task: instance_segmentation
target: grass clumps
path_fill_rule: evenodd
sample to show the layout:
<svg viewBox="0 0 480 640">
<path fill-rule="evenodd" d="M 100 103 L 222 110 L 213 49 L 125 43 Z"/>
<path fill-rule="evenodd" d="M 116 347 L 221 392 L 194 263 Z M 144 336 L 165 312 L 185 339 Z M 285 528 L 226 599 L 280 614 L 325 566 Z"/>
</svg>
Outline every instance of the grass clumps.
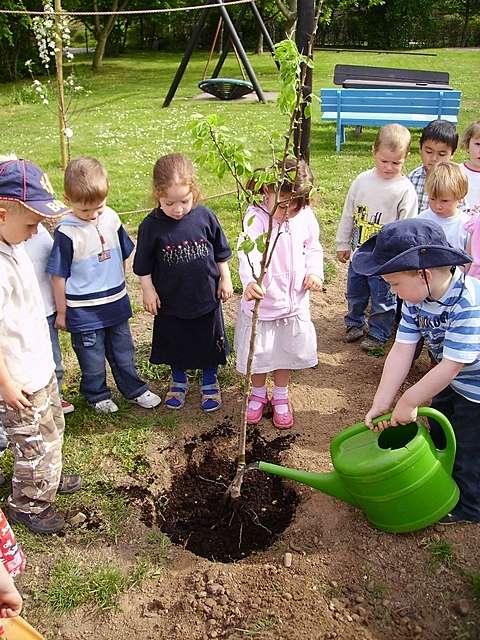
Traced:
<svg viewBox="0 0 480 640">
<path fill-rule="evenodd" d="M 111 609 L 117 606 L 119 596 L 129 587 L 129 580 L 116 565 L 106 563 L 92 564 L 87 567 L 79 562 L 77 558 L 62 558 L 56 562 L 52 570 L 50 579 L 45 596 L 45 601 L 48 606 L 55 611 L 66 612 L 88 603 L 97 605 L 100 609 Z"/>
</svg>

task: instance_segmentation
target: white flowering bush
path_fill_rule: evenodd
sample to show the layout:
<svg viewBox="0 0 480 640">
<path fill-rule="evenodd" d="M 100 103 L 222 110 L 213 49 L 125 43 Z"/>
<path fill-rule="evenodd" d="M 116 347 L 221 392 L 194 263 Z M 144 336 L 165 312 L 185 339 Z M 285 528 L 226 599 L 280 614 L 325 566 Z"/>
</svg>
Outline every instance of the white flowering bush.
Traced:
<svg viewBox="0 0 480 640">
<path fill-rule="evenodd" d="M 83 86 L 79 85 L 72 66 L 69 74 L 63 78 L 63 90 L 64 100 L 60 99 L 58 83 L 51 77 L 52 69 L 56 70 L 56 55 L 60 50 L 60 44 L 64 59 L 71 63 L 74 57 L 73 53 L 69 51 L 71 32 L 68 15 L 56 16 L 51 2 L 44 2 L 43 6 L 44 14 L 33 18 L 32 25 L 37 45 L 38 53 L 41 64 L 47 74 L 47 80 L 41 81 L 35 77 L 32 60 L 28 60 L 24 63 L 32 78 L 32 85 L 36 98 L 48 108 L 52 100 L 59 112 L 63 125 L 63 132 L 66 142 L 69 156 L 69 149 L 70 141 L 73 136 L 73 129 L 68 124 L 69 115 L 74 97 L 81 93 L 87 93 Z"/>
</svg>

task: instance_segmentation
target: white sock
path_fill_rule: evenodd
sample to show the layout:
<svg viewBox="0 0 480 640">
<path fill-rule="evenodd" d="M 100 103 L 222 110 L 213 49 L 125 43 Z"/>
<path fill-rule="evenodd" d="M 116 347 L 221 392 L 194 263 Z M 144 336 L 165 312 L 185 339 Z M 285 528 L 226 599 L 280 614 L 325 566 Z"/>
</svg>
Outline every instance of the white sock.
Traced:
<svg viewBox="0 0 480 640">
<path fill-rule="evenodd" d="M 288 386 L 282 387 L 274 386 L 273 389 L 272 396 L 274 400 L 284 399 L 288 399 Z M 284 414 L 288 412 L 288 404 L 275 405 L 275 411 L 279 414 Z"/>
<path fill-rule="evenodd" d="M 252 386 L 251 396 L 253 395 L 264 398 L 266 397 L 267 393 L 266 385 L 260 387 L 256 387 Z M 256 411 L 262 406 L 260 402 L 253 400 L 248 402 L 248 407 L 252 410 Z"/>
</svg>

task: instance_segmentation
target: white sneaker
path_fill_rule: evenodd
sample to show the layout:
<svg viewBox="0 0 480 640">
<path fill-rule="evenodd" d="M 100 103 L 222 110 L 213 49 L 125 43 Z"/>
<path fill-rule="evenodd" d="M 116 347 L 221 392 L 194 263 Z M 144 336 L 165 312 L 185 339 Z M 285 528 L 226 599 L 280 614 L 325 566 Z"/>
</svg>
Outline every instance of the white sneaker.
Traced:
<svg viewBox="0 0 480 640">
<path fill-rule="evenodd" d="M 118 411 L 118 406 L 110 399 L 106 399 L 95 403 L 92 405 L 95 411 L 99 413 L 113 413 Z"/>
<path fill-rule="evenodd" d="M 150 409 L 158 406 L 161 402 L 161 398 L 157 395 L 152 393 L 149 389 L 142 394 L 131 401 L 136 403 L 143 408 Z"/>
</svg>

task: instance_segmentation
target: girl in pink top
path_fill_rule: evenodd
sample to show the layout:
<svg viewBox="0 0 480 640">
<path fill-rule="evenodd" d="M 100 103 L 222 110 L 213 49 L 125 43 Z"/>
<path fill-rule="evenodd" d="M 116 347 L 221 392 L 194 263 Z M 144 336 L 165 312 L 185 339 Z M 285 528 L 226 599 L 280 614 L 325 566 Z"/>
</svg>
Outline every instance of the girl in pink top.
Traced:
<svg viewBox="0 0 480 640">
<path fill-rule="evenodd" d="M 255 280 L 260 271 L 261 253 L 257 247 L 247 255 L 239 249 L 239 271 L 244 290 L 235 330 L 235 345 L 238 371 L 245 374 L 250 340 L 252 313 L 255 299 L 260 299 L 255 352 L 253 363 L 252 392 L 249 398 L 247 420 L 248 424 L 258 424 L 269 402 L 267 395 L 266 382 L 267 374 L 272 372 L 274 385 L 271 401 L 274 427 L 285 430 L 294 426 L 292 407 L 288 398 L 289 371 L 316 366 L 317 362 L 316 332 L 310 317 L 309 292 L 321 290 L 323 281 L 323 252 L 319 240 L 319 226 L 309 203 L 309 197 L 312 186 L 312 175 L 305 161 L 300 161 L 296 170 L 296 159 L 287 159 L 286 170 L 294 179 L 286 177 L 281 185 L 278 205 L 273 214 L 273 224 L 271 260 L 261 289 Z M 261 205 L 249 207 L 244 222 L 244 228 L 249 238 L 254 241 L 268 230 L 269 214 L 275 208 L 275 194 L 278 184 L 262 186 L 263 200 Z M 246 187 L 255 192 L 255 179 Z"/>
</svg>

